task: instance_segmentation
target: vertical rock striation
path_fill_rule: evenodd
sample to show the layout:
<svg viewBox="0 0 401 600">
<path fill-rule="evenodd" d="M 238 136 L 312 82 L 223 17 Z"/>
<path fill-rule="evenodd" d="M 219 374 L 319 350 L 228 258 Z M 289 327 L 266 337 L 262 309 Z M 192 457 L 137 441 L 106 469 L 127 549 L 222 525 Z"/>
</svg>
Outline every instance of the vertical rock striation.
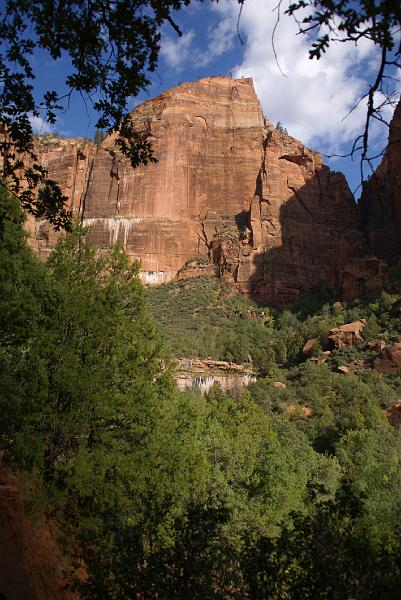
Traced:
<svg viewBox="0 0 401 600">
<path fill-rule="evenodd" d="M 394 264 L 401 257 L 401 99 L 396 108 L 390 127 L 388 145 L 381 163 L 369 180 L 365 185 L 360 203 L 363 221 L 369 245 L 373 252 L 379 256 L 385 258 L 390 264 Z"/>
<path fill-rule="evenodd" d="M 151 283 L 171 280 L 187 260 L 195 256 L 208 257 L 215 229 L 227 218 L 235 224 L 235 215 L 249 208 L 255 185 L 255 178 L 259 168 L 265 121 L 251 81 L 247 79 L 235 81 L 229 78 L 207 78 L 192 84 L 183 84 L 140 106 L 132 113 L 137 129 L 151 141 L 158 162 L 133 169 L 115 149 L 113 137 L 106 139 L 97 155 L 88 192 L 84 222 L 91 227 L 90 239 L 100 246 L 106 246 L 119 239 L 133 258 L 140 258 L 143 279 Z"/>
<path fill-rule="evenodd" d="M 37 139 L 37 152 L 40 157 L 41 163 L 48 169 L 48 177 L 58 182 L 63 193 L 68 198 L 68 206 L 76 215 L 83 213 L 89 178 L 94 161 L 96 150 L 95 144 L 84 138 L 59 138 L 50 134 Z M 30 244 L 40 257 L 46 257 L 52 250 L 60 234 L 54 231 L 53 227 L 46 221 L 36 221 L 29 216 L 27 223 Z"/>
<path fill-rule="evenodd" d="M 234 80 L 228 77 L 214 77 L 183 84 L 138 106 L 132 114 L 138 133 L 151 141 L 158 162 L 133 169 L 116 147 L 114 135 L 107 137 L 98 150 L 90 143 L 78 149 L 77 140 L 60 140 L 60 147 L 44 150 L 43 160 L 69 197 L 71 206 L 82 212 L 85 224 L 90 228 L 89 239 L 101 249 L 119 240 L 132 258 L 141 260 L 141 277 L 145 283 L 160 283 L 196 270 L 196 261 L 213 261 L 220 276 L 234 281 L 241 290 L 258 300 L 283 306 L 292 304 L 316 285 L 339 289 L 343 286 L 343 275 L 350 259 L 358 259 L 347 272 L 347 289 L 364 289 L 364 278 L 380 278 L 374 267 L 359 269 L 364 242 L 357 207 L 343 175 L 331 172 L 323 163 L 321 157 L 290 136 L 278 132 L 264 116 L 251 79 Z M 54 243 L 48 230 L 43 232 L 41 224 L 37 243 L 42 254 Z M 187 262 L 191 269 L 181 269 Z"/>
</svg>

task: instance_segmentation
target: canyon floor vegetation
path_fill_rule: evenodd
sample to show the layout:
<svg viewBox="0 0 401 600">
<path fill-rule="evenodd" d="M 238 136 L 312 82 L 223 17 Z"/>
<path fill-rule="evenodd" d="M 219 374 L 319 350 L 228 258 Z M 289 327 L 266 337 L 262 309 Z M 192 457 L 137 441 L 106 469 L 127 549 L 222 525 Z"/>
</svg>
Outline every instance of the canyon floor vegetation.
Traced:
<svg viewBox="0 0 401 600">
<path fill-rule="evenodd" d="M 146 291 L 139 281 L 138 271 L 118 246 L 99 257 L 78 228 L 60 240 L 46 264 L 35 257 L 27 245 L 18 201 L 3 192 L 0 201 L 0 443 L 6 462 L 36 490 L 32 502 L 59 523 L 71 567 L 68 584 L 84 599 L 201 599 L 398 598 L 401 581 L 401 468 L 401 442 L 398 428 L 389 421 L 388 413 L 396 411 L 401 387 L 400 371 L 386 375 L 373 370 L 372 362 L 377 354 L 372 339 L 394 344 L 401 340 L 398 306 L 401 290 L 397 282 L 378 296 L 347 305 L 331 300 L 315 310 L 319 300 L 316 295 L 293 312 L 255 306 L 228 286 L 207 278 L 173 283 Z M 251 363 L 261 376 L 235 399 L 223 394 L 216 385 L 205 397 L 196 391 L 179 392 L 173 378 L 174 356 L 204 356 Z M 331 328 L 362 318 L 367 320 L 361 344 L 325 351 L 323 339 Z M 317 338 L 313 361 L 302 352 L 306 340 Z M 78 577 L 74 566 L 85 564 L 85 576 Z"/>
</svg>

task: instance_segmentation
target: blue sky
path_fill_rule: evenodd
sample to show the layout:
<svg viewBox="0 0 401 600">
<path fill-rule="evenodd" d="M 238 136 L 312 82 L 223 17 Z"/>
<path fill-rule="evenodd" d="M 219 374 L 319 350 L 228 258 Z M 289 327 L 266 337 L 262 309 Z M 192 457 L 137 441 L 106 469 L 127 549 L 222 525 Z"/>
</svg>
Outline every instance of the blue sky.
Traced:
<svg viewBox="0 0 401 600">
<path fill-rule="evenodd" d="M 333 45 L 320 61 L 308 59 L 310 40 L 297 34 L 297 27 L 293 20 L 286 16 L 281 17 L 276 33 L 276 47 L 278 66 L 272 49 L 272 33 L 276 18 L 274 7 L 277 1 L 265 0 L 246 0 L 239 25 L 241 38 L 237 34 L 238 6 L 237 0 L 222 0 L 217 4 L 206 1 L 201 3 L 196 2 L 176 15 L 176 20 L 184 34 L 179 38 L 170 25 L 163 28 L 161 52 L 157 73 L 152 74 L 152 85 L 136 99 L 130 99 L 130 109 L 139 102 L 155 96 L 179 83 L 213 75 L 252 76 L 266 116 L 275 124 L 280 120 L 290 134 L 312 148 L 326 154 L 344 154 L 349 150 L 350 144 L 363 129 L 365 114 L 364 101 L 347 118 L 347 114 L 367 89 L 367 80 L 373 73 L 378 60 L 378 51 L 372 44 L 364 40 L 356 46 L 348 43 Z M 70 109 L 60 116 L 55 131 L 66 136 L 93 136 L 96 117 L 89 105 L 85 106 L 80 96 L 71 98 Z M 38 94 L 47 88 L 61 90 L 70 65 L 65 58 L 54 63 L 43 53 L 36 53 L 34 59 L 38 76 L 35 84 Z M 331 168 L 345 172 L 352 190 L 358 186 L 360 179 L 358 159 L 324 159 Z M 386 145 L 387 129 L 375 123 L 370 135 L 376 152 Z M 43 133 L 48 130 L 47 125 L 35 121 L 36 128 Z M 389 107 L 384 114 L 387 119 L 391 119 L 391 111 Z"/>
</svg>

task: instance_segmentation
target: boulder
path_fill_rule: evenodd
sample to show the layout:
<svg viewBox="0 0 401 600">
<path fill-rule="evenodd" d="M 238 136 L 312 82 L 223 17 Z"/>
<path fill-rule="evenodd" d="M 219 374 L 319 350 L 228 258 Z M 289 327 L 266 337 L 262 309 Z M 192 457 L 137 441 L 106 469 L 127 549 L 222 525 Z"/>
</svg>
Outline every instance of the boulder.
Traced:
<svg viewBox="0 0 401 600">
<path fill-rule="evenodd" d="M 320 356 L 310 357 L 310 361 L 318 365 L 321 365 L 325 363 L 326 361 L 326 357 Z"/>
<path fill-rule="evenodd" d="M 362 339 L 361 332 L 366 324 L 366 319 L 362 319 L 355 322 L 349 323 L 339 327 L 331 329 L 327 337 L 327 340 L 332 343 L 335 347 L 340 348 L 347 346 L 351 346 L 359 344 L 363 342 L 363 337 Z"/>
<path fill-rule="evenodd" d="M 386 346 L 387 345 L 385 341 L 381 339 L 373 339 L 368 342 L 368 347 L 373 350 L 382 351 Z"/>
<path fill-rule="evenodd" d="M 313 350 L 317 347 L 319 340 L 318 338 L 312 338 L 307 341 L 304 346 L 302 351 L 304 355 L 304 356 L 309 357 L 313 355 Z"/>
<path fill-rule="evenodd" d="M 397 343 L 392 346 L 388 346 L 383 349 L 373 363 L 374 369 L 380 373 L 385 374 L 394 375 L 398 373 L 399 368 L 401 364 L 401 343 Z"/>
<path fill-rule="evenodd" d="M 401 424 L 401 403 L 399 402 L 384 411 L 393 427 L 399 428 Z"/>
</svg>

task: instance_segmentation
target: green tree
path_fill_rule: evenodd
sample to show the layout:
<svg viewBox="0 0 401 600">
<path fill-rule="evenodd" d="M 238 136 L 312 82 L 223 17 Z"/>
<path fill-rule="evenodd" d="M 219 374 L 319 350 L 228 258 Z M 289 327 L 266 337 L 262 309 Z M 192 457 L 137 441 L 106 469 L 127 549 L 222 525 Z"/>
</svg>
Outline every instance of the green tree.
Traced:
<svg viewBox="0 0 401 600">
<path fill-rule="evenodd" d="M 0 445 L 12 451 L 19 442 L 17 438 L 25 428 L 34 428 L 37 424 L 37 419 L 45 401 L 47 380 L 46 361 L 41 352 L 47 345 L 48 341 L 46 333 L 51 324 L 55 299 L 45 265 L 38 260 L 27 245 L 23 228 L 24 216 L 17 198 L 8 194 L 4 188 L 0 186 L 0 391 Z M 34 436 L 31 440 L 31 447 L 25 449 L 32 459 L 37 442 Z"/>
<path fill-rule="evenodd" d="M 282 124 L 280 121 L 278 121 L 275 128 L 277 132 L 281 134 L 285 134 L 288 135 L 288 131 L 287 130 Z"/>
<path fill-rule="evenodd" d="M 99 148 L 106 135 L 105 131 L 97 128 L 95 132 L 94 139 L 95 145 L 96 143 L 97 148 Z"/>
<path fill-rule="evenodd" d="M 140 496 L 141 489 L 134 471 L 146 462 L 147 439 L 151 431 L 148 424 L 156 422 L 162 409 L 160 399 L 171 386 L 168 373 L 161 370 L 161 344 L 148 312 L 145 294 L 138 277 L 138 269 L 118 247 L 98 258 L 93 248 L 86 244 L 79 231 L 60 241 L 47 266 L 39 262 L 26 245 L 21 225 L 23 220 L 16 199 L 6 196 L 1 203 L 2 304 L 1 319 L 1 392 L 0 403 L 2 443 L 7 449 L 7 456 L 18 468 L 36 469 L 48 489 L 57 493 L 61 490 L 100 507 L 123 504 L 125 487 L 130 480 Z"/>
<path fill-rule="evenodd" d="M 206 398 L 183 395 L 175 419 L 176 427 L 171 436 L 163 435 L 163 455 L 150 477 L 151 492 L 147 514 L 143 520 L 114 511 L 98 516 L 95 526 L 86 524 L 81 533 L 81 557 L 89 567 L 89 577 L 83 582 L 76 582 L 82 596 L 94 599 L 135 598 L 138 594 L 151 598 L 245 598 L 245 584 L 239 562 L 249 539 L 253 542 L 261 537 L 279 535 L 282 521 L 291 519 L 290 511 L 301 511 L 319 501 L 333 497 L 338 486 L 339 470 L 337 461 L 317 454 L 310 447 L 305 436 L 290 424 L 270 421 L 260 408 L 253 404 L 246 394 L 238 403 L 226 397 L 216 385 Z M 169 489 L 169 496 L 161 496 L 160 481 Z M 170 477 L 162 464 L 171 464 Z M 182 470 L 186 476 L 180 479 Z"/>
<path fill-rule="evenodd" d="M 364 496 L 365 513 L 363 517 L 365 526 L 370 532 L 370 536 L 373 542 L 391 543 L 394 533 L 397 529 L 398 523 L 397 516 L 400 510 L 400 496 L 401 484 L 400 467 L 401 451 L 399 437 L 389 426 L 387 430 L 375 431 L 371 429 L 365 429 L 350 431 L 343 436 L 338 445 L 336 453 L 353 490 L 355 494 Z"/>
<path fill-rule="evenodd" d="M 149 74 L 155 70 L 159 51 L 160 25 L 168 22 L 180 36 L 180 30 L 173 20 L 172 12 L 189 4 L 191 0 L 119 0 L 115 2 L 99 0 L 84 3 L 74 0 L 59 2 L 55 0 L 5 0 L 0 10 L 0 122 L 1 126 L 0 145 L 2 159 L 1 176 L 11 190 L 18 195 L 24 207 L 38 217 L 48 219 L 57 227 L 65 227 L 69 222 L 69 216 L 64 207 L 65 201 L 57 184 L 47 178 L 46 169 L 38 163 L 32 133 L 30 115 L 42 118 L 55 124 L 57 112 L 63 109 L 75 93 L 92 100 L 99 117 L 96 127 L 110 131 L 117 130 L 120 134 L 117 144 L 133 166 L 155 160 L 145 131 L 139 132 L 134 129 L 127 111 L 127 98 L 138 95 L 149 83 Z M 47 52 L 50 58 L 56 61 L 67 56 L 71 62 L 71 71 L 65 81 L 67 93 L 48 89 L 40 102 L 36 101 L 33 85 L 35 74 L 31 58 L 37 49 Z M 34 194 L 39 184 L 39 195 Z"/>
<path fill-rule="evenodd" d="M 382 544 L 378 546 L 372 543 L 366 531 L 359 526 L 366 511 L 363 498 L 354 494 L 346 481 L 333 499 L 317 506 L 315 512 L 306 516 L 298 514 L 289 528 L 286 524 L 277 539 L 262 538 L 255 543 L 250 542 L 242 562 L 245 583 L 250 597 L 257 600 L 274 597 L 292 600 L 298 599 L 333 598 L 363 600 L 381 598 L 385 600 L 394 600 L 399 597 L 401 545 L 399 527 L 392 545 Z"/>
</svg>

